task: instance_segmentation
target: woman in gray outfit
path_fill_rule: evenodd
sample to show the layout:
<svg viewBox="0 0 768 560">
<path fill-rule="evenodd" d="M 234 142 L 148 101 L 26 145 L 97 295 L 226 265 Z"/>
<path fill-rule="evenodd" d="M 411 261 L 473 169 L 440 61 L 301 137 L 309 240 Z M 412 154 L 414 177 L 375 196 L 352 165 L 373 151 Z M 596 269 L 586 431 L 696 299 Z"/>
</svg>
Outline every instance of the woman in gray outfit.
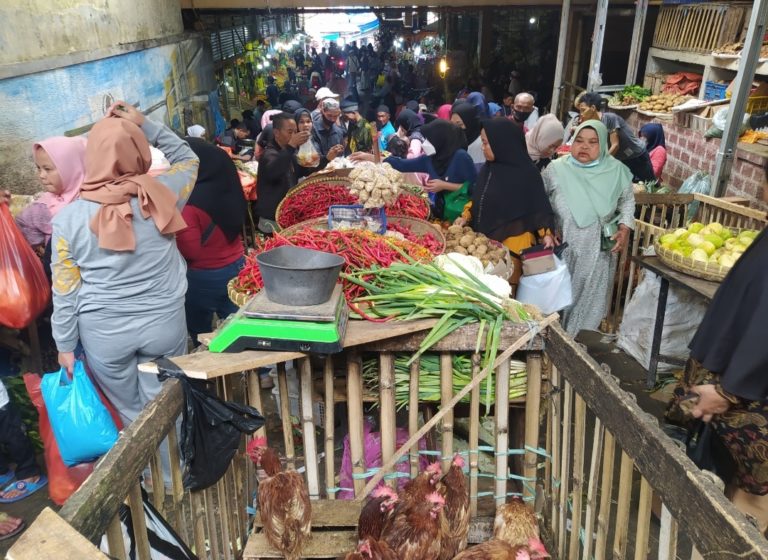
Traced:
<svg viewBox="0 0 768 560">
<path fill-rule="evenodd" d="M 138 364 L 160 356 L 171 357 L 186 353 L 185 294 L 187 287 L 185 263 L 176 246 L 175 233 L 185 227 L 180 211 L 194 186 L 198 168 L 198 159 L 187 144 L 166 127 L 148 119 L 126 102 L 117 102 L 89 134 L 86 156 L 86 174 L 79 198 L 57 214 L 53 222 L 52 250 L 53 292 L 53 333 L 62 367 L 72 371 L 76 342 L 82 341 L 90 368 L 106 395 L 118 410 L 125 424 L 132 422 L 147 403 L 157 395 L 161 386 L 155 375 L 138 374 Z M 149 143 L 163 151 L 171 164 L 170 169 L 154 178 L 147 175 L 151 162 Z"/>
</svg>

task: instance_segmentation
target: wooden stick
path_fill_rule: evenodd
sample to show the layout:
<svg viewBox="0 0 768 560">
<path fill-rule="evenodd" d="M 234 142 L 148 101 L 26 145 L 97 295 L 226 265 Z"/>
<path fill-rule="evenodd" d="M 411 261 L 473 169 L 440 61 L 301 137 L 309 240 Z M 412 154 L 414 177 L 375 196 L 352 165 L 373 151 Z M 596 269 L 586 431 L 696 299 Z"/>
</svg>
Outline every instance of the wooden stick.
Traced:
<svg viewBox="0 0 768 560">
<path fill-rule="evenodd" d="M 316 500 L 320 498 L 320 489 L 318 459 L 313 412 L 313 395 L 312 370 L 309 356 L 299 360 L 300 374 L 301 413 L 302 417 L 304 452 L 307 482 L 310 499 Z"/>
<path fill-rule="evenodd" d="M 594 540 L 594 528 L 596 512 L 597 491 L 598 479 L 600 475 L 600 461 L 602 453 L 602 449 L 605 430 L 599 418 L 595 418 L 595 425 L 594 430 L 591 460 L 589 470 L 589 480 L 587 494 L 587 500 L 585 518 L 585 524 L 586 536 L 584 545 L 583 558 L 592 558 L 592 548 Z"/>
<path fill-rule="evenodd" d="M 247 385 L 248 403 L 262 413 L 264 412 L 261 395 L 260 377 L 258 371 L 259 370 L 249 370 L 247 378 Z M 266 424 L 258 429 L 253 435 L 254 438 L 261 437 L 267 438 Z"/>
<path fill-rule="evenodd" d="M 363 415 L 361 366 L 358 352 L 353 351 L 348 353 L 347 399 L 349 436 L 350 440 L 350 454 L 352 465 L 353 475 L 360 475 L 364 473 L 366 468 L 364 456 L 364 444 Z M 355 496 L 359 501 L 369 492 L 364 492 L 365 482 L 363 478 L 353 477 Z"/>
<path fill-rule="evenodd" d="M 195 492 L 190 492 L 190 496 L 192 520 L 192 529 L 194 541 L 195 552 L 198 557 L 204 558 L 207 556 L 205 543 L 206 539 L 205 522 L 205 517 L 206 513 L 203 492 L 197 491 Z"/>
<path fill-rule="evenodd" d="M 601 493 L 599 509 L 597 520 L 597 537 L 595 545 L 595 558 L 599 560 L 603 559 L 606 555 L 608 534 L 611 516 L 611 501 L 613 489 L 613 483 L 615 456 L 615 441 L 612 434 L 606 430 L 604 443 L 601 488 Z"/>
<path fill-rule="evenodd" d="M 223 558 L 227 560 L 232 560 L 232 550 L 230 545 L 232 538 L 232 534 L 231 519 L 229 513 L 226 508 L 230 502 L 223 478 L 213 485 L 217 492 L 217 503 L 219 507 L 219 521 L 221 525 L 221 541 Z"/>
<path fill-rule="evenodd" d="M 172 497 L 175 515 L 173 525 L 176 530 L 187 543 L 191 542 L 183 507 L 184 491 L 181 471 L 180 454 L 176 429 L 171 429 L 168 433 L 168 442 L 171 479 Z"/>
<path fill-rule="evenodd" d="M 151 555 L 148 537 L 140 484 L 138 479 L 130 486 L 128 500 L 133 525 L 134 541 L 136 548 L 138 560 L 150 560 Z"/>
<path fill-rule="evenodd" d="M 667 507 L 662 503 L 659 538 L 659 560 L 675 560 L 677 556 L 677 548 L 678 524 Z"/>
<path fill-rule="evenodd" d="M 508 358 L 496 368 L 495 407 L 495 448 L 497 452 L 495 460 L 495 502 L 497 507 L 505 503 L 507 496 L 509 455 L 505 452 L 509 450 L 509 390 L 510 364 Z"/>
<path fill-rule="evenodd" d="M 324 427 L 325 435 L 325 468 L 326 490 L 327 499 L 332 500 L 336 500 L 336 493 L 327 489 L 336 487 L 335 478 L 335 448 L 334 441 L 335 419 L 335 395 L 334 378 L 333 359 L 327 355 L 324 365 L 325 412 L 325 423 Z"/>
<path fill-rule="evenodd" d="M 123 535 L 122 528 L 119 515 L 114 515 L 107 528 L 106 534 L 109 552 L 109 555 L 119 560 L 127 560 L 127 557 L 125 547 L 125 541 Z"/>
<path fill-rule="evenodd" d="M 211 560 L 219 560 L 220 556 L 219 538 L 220 533 L 217 527 L 215 507 L 214 505 L 216 502 L 213 495 L 215 485 L 204 490 L 203 489 L 204 508 L 206 519 L 207 531 Z"/>
<path fill-rule="evenodd" d="M 412 445 L 431 429 L 459 402 L 476 386 L 480 384 L 492 371 L 517 351 L 521 349 L 538 334 L 559 319 L 558 314 L 552 314 L 540 321 L 537 325 L 535 330 L 531 329 L 524 334 L 514 343 L 496 358 L 494 364 L 489 364 L 469 383 L 453 397 L 446 407 L 442 408 L 398 449 L 393 457 L 383 465 L 380 471 L 367 483 L 361 495 L 356 497 L 359 501 L 370 492 L 380 481 L 386 472 L 390 471 L 396 462 L 401 457 L 410 449 Z"/>
<path fill-rule="evenodd" d="M 152 502 L 155 508 L 166 518 L 164 505 L 165 491 L 165 485 L 160 448 L 158 448 L 152 456 L 150 463 L 150 473 L 152 480 Z M 174 426 L 170 431 L 176 431 Z"/>
<path fill-rule="evenodd" d="M 219 507 L 222 517 L 226 522 L 228 527 L 227 538 L 224 539 L 225 555 L 229 560 L 236 553 L 239 528 L 237 512 L 239 508 L 238 501 L 238 496 L 235 492 L 234 484 L 229 485 L 237 469 L 237 453 L 219 482 L 220 486 L 219 497 Z M 237 389 L 235 382 L 238 376 L 229 376 L 221 378 L 219 396 L 226 401 L 242 402 L 244 398 L 242 394 L 235 396 Z"/>
<path fill-rule="evenodd" d="M 560 480 L 559 484 L 555 484 L 554 477 L 559 478 L 560 452 L 562 424 L 561 423 L 561 396 L 562 388 L 560 387 L 561 379 L 556 367 L 552 363 L 551 370 L 551 381 L 552 393 L 550 399 L 550 406 L 549 423 L 551 426 L 551 438 L 550 445 L 547 449 L 551 457 L 551 473 L 548 477 L 550 480 L 550 497 L 551 503 L 550 522 L 554 535 L 559 538 L 556 530 L 557 524 L 557 506 L 559 502 L 560 491 L 564 481 Z"/>
<path fill-rule="evenodd" d="M 575 397 L 574 432 L 573 467 L 573 484 L 571 496 L 572 506 L 570 533 L 571 537 L 568 558 L 579 558 L 580 541 L 579 537 L 581 529 L 582 509 L 583 475 L 584 466 L 586 426 L 586 403 L 577 393 Z"/>
<path fill-rule="evenodd" d="M 615 518 L 616 522 L 615 527 L 613 550 L 614 557 L 619 558 L 625 558 L 626 556 L 628 542 L 627 540 L 629 525 L 630 504 L 632 487 L 632 482 L 634 466 L 630 457 L 622 450 L 619 482 L 619 486 Z"/>
<path fill-rule="evenodd" d="M 409 437 L 417 432 L 419 428 L 418 424 L 419 408 L 419 387 L 420 361 L 418 358 L 410 365 L 409 394 Z M 411 478 L 415 478 L 418 474 L 420 470 L 419 441 L 417 440 L 410 449 L 410 472 Z"/>
<path fill-rule="evenodd" d="M 652 490 L 649 483 L 645 477 L 641 477 L 640 494 L 638 508 L 638 517 L 635 544 L 635 560 L 645 560 L 648 555 L 648 543 L 650 532 L 650 521 L 652 494 Z"/>
<path fill-rule="evenodd" d="M 396 424 L 395 381 L 394 358 L 392 352 L 381 352 L 379 356 L 380 378 L 380 422 L 381 444 L 382 461 L 387 461 L 394 453 L 396 446 Z M 386 481 L 392 488 L 396 488 L 396 478 Z"/>
<path fill-rule="evenodd" d="M 537 449 L 539 445 L 540 423 L 541 381 L 542 369 L 542 355 L 538 353 L 528 353 L 526 360 L 527 364 L 527 386 L 525 416 L 525 446 L 530 449 Z M 523 495 L 530 498 L 534 497 L 535 482 L 531 482 L 537 475 L 538 454 L 526 449 L 524 457 L 524 470 L 523 474 L 527 480 L 523 487 Z M 510 375 L 507 371 L 507 380 Z"/>
<path fill-rule="evenodd" d="M 440 380 L 441 408 L 445 408 L 448 404 L 453 396 L 453 369 L 452 354 L 449 352 L 441 352 L 439 361 L 440 365 Z M 453 430 L 454 420 L 453 407 L 449 408 L 442 422 L 441 441 L 442 468 L 444 473 L 450 468 L 453 452 Z"/>
<path fill-rule="evenodd" d="M 468 458 L 470 473 L 470 478 L 469 482 L 470 490 L 470 505 L 471 517 L 477 516 L 478 500 L 478 496 L 479 453 L 478 450 L 479 443 L 480 409 L 480 388 L 477 384 L 471 391 L 469 429 L 469 438 L 468 445 L 470 450 Z M 471 355 L 472 371 L 473 380 L 480 372 L 481 356 L 478 352 Z"/>
<path fill-rule="evenodd" d="M 277 364 L 278 381 L 279 401 L 278 405 L 281 412 L 281 419 L 285 450 L 287 467 L 291 470 L 295 470 L 295 452 L 293 436 L 293 429 L 290 410 L 289 399 L 289 391 L 285 361 Z"/>
<path fill-rule="evenodd" d="M 571 484 L 570 476 L 571 446 L 571 431 L 573 390 L 569 382 L 566 380 L 563 385 L 564 398 L 563 413 L 563 421 L 561 465 L 560 484 L 559 516 L 558 533 L 559 537 L 558 548 L 558 558 L 565 558 L 565 553 L 568 537 L 567 526 L 569 489 Z"/>
</svg>

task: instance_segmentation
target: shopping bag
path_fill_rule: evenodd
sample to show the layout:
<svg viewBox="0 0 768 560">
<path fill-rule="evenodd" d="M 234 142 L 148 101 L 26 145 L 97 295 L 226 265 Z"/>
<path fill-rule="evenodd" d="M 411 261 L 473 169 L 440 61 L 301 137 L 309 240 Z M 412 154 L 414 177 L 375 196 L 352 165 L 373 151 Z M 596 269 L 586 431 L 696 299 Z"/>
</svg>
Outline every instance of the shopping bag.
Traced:
<svg viewBox="0 0 768 560">
<path fill-rule="evenodd" d="M 258 410 L 249 406 L 222 400 L 207 389 L 205 382 L 189 378 L 168 358 L 160 358 L 154 361 L 158 367 L 160 381 L 175 377 L 181 382 L 185 398 L 182 421 L 180 446 L 183 462 L 183 484 L 186 489 L 195 490 L 202 490 L 216 483 L 225 473 L 238 449 L 244 433 L 251 434 L 264 425 L 264 419 Z"/>
<path fill-rule="evenodd" d="M 552 271 L 531 276 L 521 276 L 515 299 L 521 302 L 536 305 L 546 315 L 554 313 L 567 307 L 573 303 L 572 294 L 571 278 L 566 263 L 555 256 L 556 268 Z"/>
<path fill-rule="evenodd" d="M 142 489 L 142 499 L 144 515 L 144 520 L 147 531 L 151 560 L 198 560 L 198 556 L 193 553 L 176 532 L 148 500 L 146 493 Z M 130 508 L 125 504 L 121 504 L 119 511 L 120 523 L 124 546 L 124 557 L 130 560 L 138 559 L 137 547 L 134 538 L 134 525 Z M 114 550 L 109 549 L 106 534 L 101 539 L 100 548 L 103 552 L 108 553 L 113 557 L 123 557 Z"/>
<path fill-rule="evenodd" d="M 18 329 L 27 327 L 47 307 L 50 296 L 50 287 L 45 274 L 42 263 L 28 243 L 14 222 L 7 204 L 0 204 L 0 325 Z"/>
<path fill-rule="evenodd" d="M 111 449 L 118 437 L 118 430 L 109 412 L 102 402 L 96 389 L 86 373 L 82 362 L 76 360 L 72 380 L 63 368 L 57 372 L 45 374 L 42 381 L 42 393 L 53 432 L 65 465 L 70 466 L 97 459 Z"/>
</svg>

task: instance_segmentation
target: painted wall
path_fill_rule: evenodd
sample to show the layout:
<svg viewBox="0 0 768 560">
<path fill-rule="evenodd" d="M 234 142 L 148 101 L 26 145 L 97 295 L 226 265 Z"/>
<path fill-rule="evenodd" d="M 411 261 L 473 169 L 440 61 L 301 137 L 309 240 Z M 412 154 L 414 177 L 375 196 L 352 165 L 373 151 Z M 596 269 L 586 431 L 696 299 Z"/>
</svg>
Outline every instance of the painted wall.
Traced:
<svg viewBox="0 0 768 560">
<path fill-rule="evenodd" d="M 0 21 L 13 23 L 0 26 L 0 65 L 20 63 L 85 51 L 93 51 L 114 46 L 173 36 L 183 32 L 183 24 L 178 2 L 171 0 L 3 0 L 0 4 Z"/>
<path fill-rule="evenodd" d="M 150 118 L 167 124 L 180 133 L 193 123 L 200 124 L 213 131 L 208 93 L 215 90 L 213 66 L 208 44 L 203 36 L 194 35 L 180 42 L 53 70 L 0 81 L 0 164 L 0 187 L 19 194 L 33 194 L 39 190 L 31 154 L 31 147 L 34 141 L 55 135 L 74 135 L 86 133 L 115 99 L 122 99 L 135 105 Z"/>
</svg>

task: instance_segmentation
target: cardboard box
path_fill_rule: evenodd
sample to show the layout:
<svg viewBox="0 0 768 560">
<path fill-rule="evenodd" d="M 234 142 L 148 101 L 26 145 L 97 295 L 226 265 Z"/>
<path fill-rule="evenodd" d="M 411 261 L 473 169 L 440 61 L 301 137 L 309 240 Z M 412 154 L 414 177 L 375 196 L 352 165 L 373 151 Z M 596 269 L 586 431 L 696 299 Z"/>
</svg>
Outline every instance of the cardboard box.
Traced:
<svg viewBox="0 0 768 560">
<path fill-rule="evenodd" d="M 542 252 L 529 253 L 523 256 L 522 265 L 523 275 L 529 276 L 546 273 L 555 270 L 556 265 L 553 253 L 551 250 L 541 251 Z"/>
</svg>

